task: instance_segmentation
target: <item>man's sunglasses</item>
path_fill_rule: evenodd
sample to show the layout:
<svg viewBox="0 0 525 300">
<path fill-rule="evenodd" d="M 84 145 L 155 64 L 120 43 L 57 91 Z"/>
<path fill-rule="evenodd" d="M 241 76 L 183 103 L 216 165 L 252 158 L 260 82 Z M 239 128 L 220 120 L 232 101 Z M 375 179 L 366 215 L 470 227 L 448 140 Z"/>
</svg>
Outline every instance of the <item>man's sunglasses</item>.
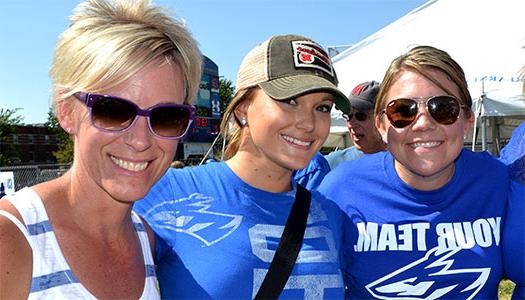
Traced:
<svg viewBox="0 0 525 300">
<path fill-rule="evenodd" d="M 343 114 L 343 118 L 348 122 L 351 121 L 354 116 L 355 116 L 356 120 L 360 121 L 362 122 L 366 120 L 368 116 L 367 113 L 356 111 L 355 113 L 345 114 Z"/>
<path fill-rule="evenodd" d="M 461 105 L 457 99 L 451 96 L 445 95 L 429 97 L 423 102 L 408 98 L 403 98 L 392 100 L 388 103 L 386 108 L 381 111 L 381 113 L 386 115 L 392 125 L 397 128 L 402 128 L 406 127 L 414 122 L 418 114 L 418 108 L 419 104 L 425 104 L 427 110 L 434 120 L 440 124 L 445 125 L 449 125 L 455 123 L 459 116 L 461 109 L 465 109 L 465 105 Z"/>
<path fill-rule="evenodd" d="M 127 130 L 134 124 L 138 116 L 146 117 L 151 132 L 157 137 L 167 139 L 180 139 L 185 135 L 194 119 L 195 107 L 190 105 L 176 104 L 158 104 L 144 110 L 131 101 L 113 96 L 100 94 L 79 92 L 73 95 L 88 107 L 92 124 L 93 126 L 102 131 L 113 132 L 118 132 Z"/>
</svg>

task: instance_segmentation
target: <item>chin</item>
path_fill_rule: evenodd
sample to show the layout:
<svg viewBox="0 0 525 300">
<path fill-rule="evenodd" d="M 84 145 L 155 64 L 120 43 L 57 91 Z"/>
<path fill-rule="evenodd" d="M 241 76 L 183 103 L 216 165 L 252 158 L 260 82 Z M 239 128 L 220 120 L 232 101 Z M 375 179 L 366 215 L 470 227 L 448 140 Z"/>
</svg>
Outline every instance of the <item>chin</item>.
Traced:
<svg viewBox="0 0 525 300">
<path fill-rule="evenodd" d="M 309 163 L 309 161 L 305 161 L 307 162 L 293 162 L 291 163 L 289 162 L 284 166 L 288 169 L 293 171 L 303 169 L 307 167 Z"/>
<path fill-rule="evenodd" d="M 429 166 L 427 167 L 421 168 L 417 170 L 417 171 L 420 176 L 427 177 L 432 177 L 438 175 L 442 174 L 440 173 L 445 173 L 448 167 L 449 166 Z"/>
<path fill-rule="evenodd" d="M 111 188 L 107 190 L 108 192 L 112 197 L 120 202 L 127 203 L 132 203 L 141 199 L 145 197 L 148 191 L 146 190 L 129 188 L 129 185 L 128 188 L 124 187 L 124 189 L 120 188 L 115 189 L 111 189 Z"/>
</svg>

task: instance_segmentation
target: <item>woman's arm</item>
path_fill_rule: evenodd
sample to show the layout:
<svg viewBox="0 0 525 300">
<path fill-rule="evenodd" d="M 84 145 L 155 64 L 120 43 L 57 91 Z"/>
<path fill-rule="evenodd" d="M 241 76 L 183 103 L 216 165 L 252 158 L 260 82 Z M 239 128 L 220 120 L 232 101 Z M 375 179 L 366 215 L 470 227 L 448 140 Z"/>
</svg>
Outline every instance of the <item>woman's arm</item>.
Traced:
<svg viewBox="0 0 525 300">
<path fill-rule="evenodd" d="M 4 215 L 0 215 L 0 299 L 27 299 L 31 287 L 32 265 L 32 251 L 25 236 L 15 224 Z M 0 202 L 0 210 L 6 211 L 21 220 L 20 216 L 13 206 L 4 200 Z"/>
</svg>

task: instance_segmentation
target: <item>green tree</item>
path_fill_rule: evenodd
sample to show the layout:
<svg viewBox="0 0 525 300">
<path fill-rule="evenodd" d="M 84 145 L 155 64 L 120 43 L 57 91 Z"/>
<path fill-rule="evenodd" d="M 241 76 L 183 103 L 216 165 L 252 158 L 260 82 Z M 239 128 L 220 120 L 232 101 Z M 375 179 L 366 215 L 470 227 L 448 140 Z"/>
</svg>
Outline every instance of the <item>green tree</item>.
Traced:
<svg viewBox="0 0 525 300">
<path fill-rule="evenodd" d="M 233 96 L 235 88 L 231 80 L 225 78 L 221 78 L 219 81 L 219 94 L 221 101 L 220 105 L 221 109 L 221 117 L 222 117 L 225 111 Z"/>
<path fill-rule="evenodd" d="M 4 144 L 8 136 L 16 132 L 17 126 L 22 124 L 23 119 L 20 115 L 16 115 L 20 108 L 16 108 L 14 109 L 0 109 L 0 166 L 4 166 L 8 164 L 10 156 L 15 153 L 14 145 L 10 145 Z"/>
<path fill-rule="evenodd" d="M 49 109 L 47 122 L 44 124 L 49 128 L 50 128 L 52 132 L 56 134 L 57 140 L 59 144 L 59 149 L 53 152 L 53 156 L 56 158 L 59 163 L 71 163 L 73 160 L 73 142 L 66 131 L 61 127 L 52 109 Z"/>
</svg>

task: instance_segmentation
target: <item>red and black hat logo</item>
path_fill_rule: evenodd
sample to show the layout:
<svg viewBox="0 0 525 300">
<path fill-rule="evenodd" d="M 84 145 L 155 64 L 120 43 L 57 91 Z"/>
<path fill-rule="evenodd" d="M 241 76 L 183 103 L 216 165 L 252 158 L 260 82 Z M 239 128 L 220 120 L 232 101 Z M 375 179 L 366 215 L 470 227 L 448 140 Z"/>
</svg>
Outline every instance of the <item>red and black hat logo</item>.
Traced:
<svg viewBox="0 0 525 300">
<path fill-rule="evenodd" d="M 329 75 L 329 76 L 334 77 L 334 73 L 332 64 L 330 59 L 326 52 L 319 45 L 312 41 L 292 41 L 293 50 L 294 54 L 294 62 L 296 68 L 313 68 L 321 70 Z"/>
</svg>

